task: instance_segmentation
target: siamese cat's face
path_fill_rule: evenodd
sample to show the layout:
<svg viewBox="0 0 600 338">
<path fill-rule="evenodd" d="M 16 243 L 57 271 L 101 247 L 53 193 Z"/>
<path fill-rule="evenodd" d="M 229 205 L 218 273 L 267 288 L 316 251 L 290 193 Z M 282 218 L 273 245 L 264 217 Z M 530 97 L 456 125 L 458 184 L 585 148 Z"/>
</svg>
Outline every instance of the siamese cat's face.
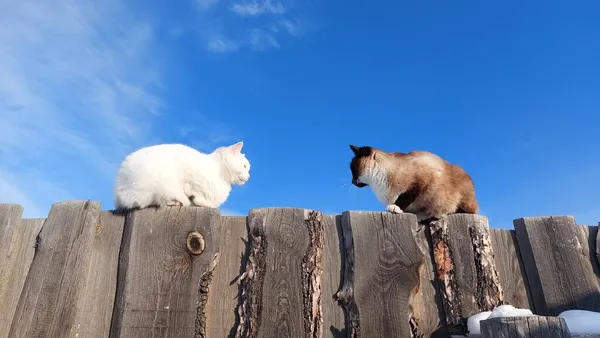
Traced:
<svg viewBox="0 0 600 338">
<path fill-rule="evenodd" d="M 355 156 L 351 159 L 350 167 L 352 175 L 352 184 L 360 188 L 368 186 L 364 179 L 364 177 L 371 175 L 371 171 L 375 164 L 375 153 L 373 148 L 368 146 L 358 147 L 350 144 L 350 147 L 353 152 Z"/>
</svg>

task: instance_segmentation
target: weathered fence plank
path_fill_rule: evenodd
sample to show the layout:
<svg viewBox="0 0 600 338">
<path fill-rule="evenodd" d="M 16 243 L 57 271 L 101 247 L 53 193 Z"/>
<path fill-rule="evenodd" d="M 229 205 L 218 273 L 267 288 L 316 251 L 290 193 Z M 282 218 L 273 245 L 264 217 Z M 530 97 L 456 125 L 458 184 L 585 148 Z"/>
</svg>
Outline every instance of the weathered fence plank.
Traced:
<svg viewBox="0 0 600 338">
<path fill-rule="evenodd" d="M 80 305 L 92 300 L 85 298 L 92 296 L 86 287 L 88 272 L 91 267 L 92 245 L 99 220 L 100 202 L 71 201 L 54 204 L 37 240 L 35 254 L 12 322 L 9 337 L 37 336 L 60 337 L 70 336 L 76 320 L 83 310 Z M 103 317 L 102 309 L 98 309 L 99 312 L 88 314 L 93 317 Z M 77 326 L 92 325 L 88 322 L 79 322 Z"/>
<path fill-rule="evenodd" d="M 596 249 L 596 255 L 595 255 L 597 266 L 599 266 L 600 268 L 600 221 L 597 226 L 595 228 L 596 235 L 596 239 L 594 244 Z M 592 239 L 590 235 L 590 241 L 593 241 L 593 237 Z M 593 255 L 593 251 L 589 253 L 591 254 L 589 255 Z"/>
<path fill-rule="evenodd" d="M 120 254 L 117 293 L 110 334 L 111 337 L 206 337 L 206 307 L 213 271 L 219 260 L 219 233 L 220 218 L 218 209 L 195 207 L 163 207 L 144 209 L 130 212 L 126 218 L 122 249 Z"/>
<path fill-rule="evenodd" d="M 467 214 L 451 214 L 431 224 L 431 234 L 437 278 L 440 282 L 440 286 L 446 317 L 446 323 L 450 334 L 465 334 L 467 330 L 466 325 L 467 318 L 479 312 L 490 310 L 503 302 L 503 293 L 495 266 L 493 249 L 490 240 L 488 222 L 486 216 Z"/>
<path fill-rule="evenodd" d="M 247 268 L 242 281 L 242 304 L 239 308 L 240 322 L 237 332 L 237 337 L 306 337 L 320 336 L 322 332 L 322 287 L 324 236 L 323 216 L 321 212 L 288 208 L 251 209 L 249 216 L 249 232 L 250 249 Z"/>
<path fill-rule="evenodd" d="M 34 250 L 35 240 L 44 222 L 44 219 L 21 219 L 23 209 L 21 206 L 13 204 L 0 204 L 0 329 L 0 337 L 4 338 L 8 337 L 9 329 L 18 304 L 19 300 L 34 254 Z"/>
<path fill-rule="evenodd" d="M 424 255 L 424 261 L 421 273 L 419 292 L 414 296 L 413 303 L 414 320 L 412 324 L 417 337 L 448 338 L 449 334 L 444 321 L 444 311 L 438 284 L 436 277 L 431 247 L 429 243 L 431 242 L 429 225 L 422 226 L 415 224 L 417 226 L 415 238 L 420 249 Z"/>
<path fill-rule="evenodd" d="M 345 307 L 349 333 L 353 337 L 412 337 L 410 318 L 413 316 L 412 309 L 413 300 L 420 284 L 420 271 L 423 265 L 424 257 L 415 240 L 413 234 L 416 222 L 416 216 L 412 214 L 395 214 L 376 212 L 343 212 L 342 218 L 346 256 L 345 265 L 344 284 L 337 297 Z"/>
<path fill-rule="evenodd" d="M 574 218 L 570 216 L 549 217 L 532 217 L 516 219 L 514 223 L 517 238 L 537 314 L 555 316 L 564 310 L 577 309 L 600 311 L 600 280 L 597 274 L 599 270 L 597 260 L 593 256 L 596 251 L 594 239 L 598 228 L 576 225 Z"/>
<path fill-rule="evenodd" d="M 79 298 L 77 307 L 79 310 L 74 320 L 74 326 L 71 332 L 74 337 L 108 337 L 111 323 L 117 285 L 117 276 L 119 255 L 125 220 L 125 216 L 111 211 L 101 211 L 100 220 L 96 228 L 94 239 L 90 246 L 91 252 L 91 259 L 85 277 L 86 282 L 83 296 Z"/>
<path fill-rule="evenodd" d="M 325 234 L 325 241 L 323 257 L 324 262 L 323 269 L 323 286 L 322 303 L 323 315 L 324 337 L 346 337 L 344 312 L 342 308 L 334 301 L 333 297 L 340 287 L 343 277 L 343 257 L 344 253 L 341 223 L 341 216 L 331 215 L 324 215 L 323 219 L 323 223 Z"/>
<path fill-rule="evenodd" d="M 239 285 L 236 278 L 242 273 L 246 264 L 247 256 L 247 217 L 229 216 L 227 217 L 222 217 L 219 225 L 221 234 L 219 248 L 220 252 L 219 263 L 215 268 L 211 284 L 210 294 L 209 294 L 206 314 L 207 324 L 206 337 L 230 337 L 234 335 L 239 321 L 236 311 L 239 301 Z"/>
<path fill-rule="evenodd" d="M 512 305 L 518 308 L 526 308 L 535 312 L 533 301 L 528 288 L 527 280 L 514 230 L 502 229 L 490 229 L 490 235 L 494 252 L 494 259 L 498 273 L 500 282 L 503 288 L 504 296 L 504 303 Z"/>
<path fill-rule="evenodd" d="M 570 338 L 571 336 L 564 318 L 554 317 L 530 316 L 523 316 L 521 317 L 498 317 L 480 321 L 481 333 L 481 338 Z"/>
</svg>

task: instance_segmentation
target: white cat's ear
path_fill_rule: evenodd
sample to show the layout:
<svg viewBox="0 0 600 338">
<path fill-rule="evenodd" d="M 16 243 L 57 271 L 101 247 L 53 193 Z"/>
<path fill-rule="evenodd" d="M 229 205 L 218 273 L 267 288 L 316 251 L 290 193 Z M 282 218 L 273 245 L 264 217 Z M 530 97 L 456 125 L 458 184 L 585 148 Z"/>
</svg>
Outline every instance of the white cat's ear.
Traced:
<svg viewBox="0 0 600 338">
<path fill-rule="evenodd" d="M 241 141 L 237 143 L 230 146 L 228 147 L 235 153 L 240 153 L 243 146 L 243 141 Z"/>
</svg>

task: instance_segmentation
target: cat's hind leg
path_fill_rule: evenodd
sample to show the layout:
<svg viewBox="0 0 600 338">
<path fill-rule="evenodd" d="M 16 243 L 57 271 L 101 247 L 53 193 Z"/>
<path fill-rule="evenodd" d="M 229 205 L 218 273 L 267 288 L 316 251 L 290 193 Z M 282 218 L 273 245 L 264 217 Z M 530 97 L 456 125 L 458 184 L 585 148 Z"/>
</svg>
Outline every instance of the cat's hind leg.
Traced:
<svg viewBox="0 0 600 338">
<path fill-rule="evenodd" d="M 197 195 L 191 195 L 189 198 L 189 199 L 193 205 L 201 207 L 212 207 L 212 205 L 202 197 Z"/>
<path fill-rule="evenodd" d="M 190 200 L 186 194 L 182 191 L 180 192 L 175 194 L 174 197 L 167 201 L 166 205 L 169 206 L 190 206 L 191 204 Z"/>
</svg>

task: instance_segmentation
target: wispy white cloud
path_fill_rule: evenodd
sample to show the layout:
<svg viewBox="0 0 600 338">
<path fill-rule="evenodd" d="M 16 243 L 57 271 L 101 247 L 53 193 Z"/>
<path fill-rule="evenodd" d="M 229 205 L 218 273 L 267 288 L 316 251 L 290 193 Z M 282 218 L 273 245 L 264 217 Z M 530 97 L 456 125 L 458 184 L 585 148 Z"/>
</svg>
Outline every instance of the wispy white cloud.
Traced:
<svg viewBox="0 0 600 338">
<path fill-rule="evenodd" d="M 237 133 L 228 126 L 227 124 L 221 123 L 202 114 L 193 113 L 194 118 L 192 123 L 180 126 L 179 131 L 180 136 L 187 140 L 187 143 L 199 150 L 207 153 L 211 152 L 217 147 L 232 144 L 242 140 L 237 137 Z"/>
<path fill-rule="evenodd" d="M 198 9 L 198 26 L 207 51 L 218 53 L 233 52 L 245 49 L 260 51 L 281 47 L 282 41 L 286 39 L 303 37 L 310 25 L 304 20 L 307 5 L 302 3 L 294 3 L 289 0 L 246 0 L 242 1 L 212 0 L 194 0 Z M 203 5 L 198 5 L 199 1 Z"/>
<path fill-rule="evenodd" d="M 200 11 L 205 11 L 213 7 L 217 4 L 218 0 L 195 0 L 195 3 L 197 7 Z"/>
<path fill-rule="evenodd" d="M 207 42 L 206 49 L 212 52 L 220 53 L 233 52 L 239 50 L 239 45 L 232 41 L 220 36 L 210 36 Z"/>
<path fill-rule="evenodd" d="M 244 16 L 255 16 L 265 14 L 274 14 L 279 15 L 284 14 L 286 10 L 281 2 L 268 0 L 255 0 L 251 1 L 247 1 L 233 4 L 230 9 L 239 15 Z"/>
<path fill-rule="evenodd" d="M 250 43 L 254 49 L 260 50 L 264 50 L 268 48 L 275 47 L 280 47 L 280 46 L 274 36 L 270 33 L 257 28 L 251 30 L 249 40 L 250 38 Z"/>
<path fill-rule="evenodd" d="M 31 2 L 16 2 L 10 6 L 4 6 L 2 16 L 3 26 L 12 28 L 0 30 L 0 143 L 0 202 L 18 202 L 26 205 L 25 216 L 44 217 L 50 203 L 74 196 L 82 198 L 98 181 L 106 183 L 106 189 L 110 191 L 117 164 L 127 152 L 151 139 L 151 127 L 153 118 L 162 112 L 164 105 L 160 95 L 161 86 L 160 51 L 155 45 L 153 26 L 147 21 L 135 17 L 140 14 L 124 7 L 119 1 L 110 0 L 99 2 L 85 0 L 67 3 L 55 1 Z M 58 188 L 70 180 L 79 180 L 79 191 L 67 192 Z"/>
</svg>

